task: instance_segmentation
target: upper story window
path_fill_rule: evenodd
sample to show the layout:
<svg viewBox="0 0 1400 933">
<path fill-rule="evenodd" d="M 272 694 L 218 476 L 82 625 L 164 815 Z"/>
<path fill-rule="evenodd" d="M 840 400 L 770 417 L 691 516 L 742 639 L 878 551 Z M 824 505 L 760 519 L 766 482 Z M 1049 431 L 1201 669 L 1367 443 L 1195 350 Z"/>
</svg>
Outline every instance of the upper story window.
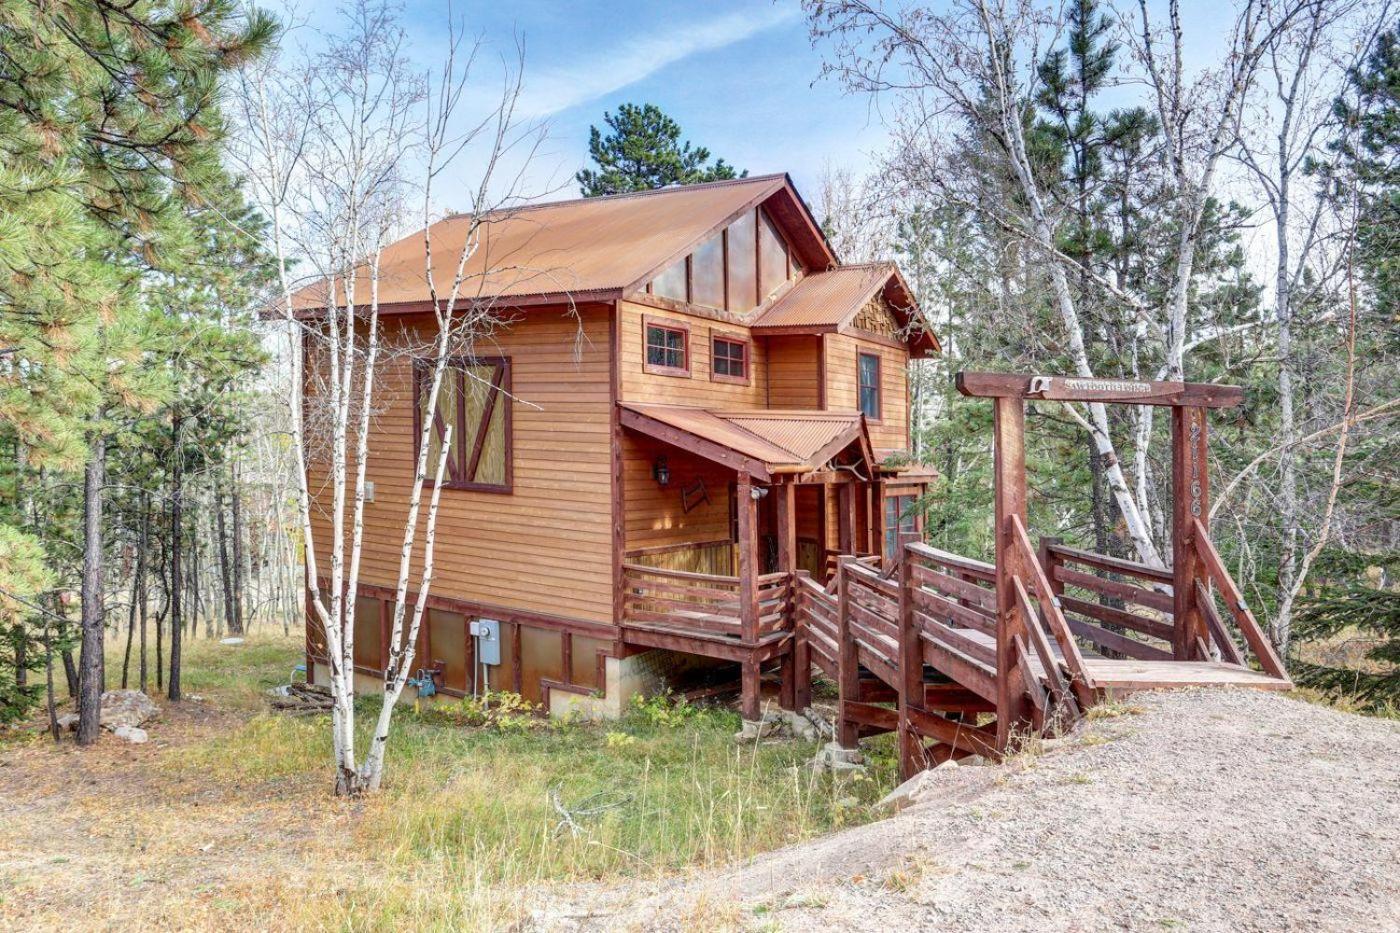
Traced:
<svg viewBox="0 0 1400 933">
<path fill-rule="evenodd" d="M 434 475 L 448 426 L 452 427 L 443 483 L 445 488 L 500 492 L 510 492 L 512 479 L 510 360 L 506 358 L 473 358 L 454 362 L 445 374 L 432 418 L 427 465 L 429 482 Z M 427 417 L 432 371 L 430 362 L 419 361 L 417 365 L 417 411 L 419 419 Z M 421 419 L 415 427 L 415 439 L 421 438 Z"/>
<path fill-rule="evenodd" d="M 857 359 L 859 380 L 858 401 L 861 412 L 870 420 L 879 421 L 881 416 L 880 356 L 876 354 L 860 352 Z"/>
<path fill-rule="evenodd" d="M 645 318 L 644 323 L 644 367 L 646 371 L 665 375 L 690 376 L 689 328 L 682 323 Z"/>
<path fill-rule="evenodd" d="M 780 286 L 796 277 L 802 271 L 777 225 L 761 207 L 739 216 L 728 226 L 653 278 L 647 288 L 656 296 L 737 313 L 749 312 L 773 295 Z"/>
<path fill-rule="evenodd" d="M 712 340 L 712 353 L 711 376 L 714 381 L 750 384 L 749 365 L 749 342 L 741 338 L 715 334 Z"/>
</svg>

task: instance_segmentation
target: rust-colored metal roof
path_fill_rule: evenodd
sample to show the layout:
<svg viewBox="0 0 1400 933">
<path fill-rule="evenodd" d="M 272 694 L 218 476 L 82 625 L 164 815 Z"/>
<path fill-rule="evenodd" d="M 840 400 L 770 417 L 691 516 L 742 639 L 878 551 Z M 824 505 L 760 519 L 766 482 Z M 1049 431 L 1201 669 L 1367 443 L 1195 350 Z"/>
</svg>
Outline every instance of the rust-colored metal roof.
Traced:
<svg viewBox="0 0 1400 933">
<path fill-rule="evenodd" d="M 619 195 L 524 206 L 487 215 L 476 224 L 477 249 L 465 266 L 466 279 L 459 295 L 462 300 L 486 299 L 579 300 L 616 298 L 684 255 L 743 210 L 761 202 L 787 222 L 784 228 L 811 267 L 824 268 L 836 260 L 785 174 L 777 174 Z M 425 268 L 422 230 L 384 248 L 380 258 L 379 300 L 382 306 L 430 301 Z M 435 282 L 440 298 L 448 296 L 463 247 L 473 229 L 473 218 L 459 214 L 432 225 Z M 309 310 L 325 307 L 325 282 L 316 282 L 300 290 L 294 300 L 298 309 Z M 357 287 L 362 303 L 368 298 L 369 278 L 366 270 Z"/>
<path fill-rule="evenodd" d="M 926 323 L 896 265 L 890 261 L 842 266 L 805 276 L 749 325 L 755 334 L 843 332 L 870 299 L 883 290 L 910 333 L 911 350 L 938 352 L 940 348 L 936 337 Z"/>
<path fill-rule="evenodd" d="M 860 309 L 892 276 L 895 267 L 890 263 L 873 263 L 860 265 L 843 266 L 833 270 L 806 275 L 770 308 L 751 324 L 755 331 L 792 327 L 810 328 L 827 327 L 834 330 Z"/>
<path fill-rule="evenodd" d="M 719 452 L 710 457 L 736 469 L 747 469 L 761 479 L 771 478 L 762 474 L 805 472 L 821 468 L 827 460 L 853 443 L 860 443 L 868 460 L 870 449 L 863 418 L 859 412 L 836 410 L 751 410 L 727 412 L 675 405 L 621 402 L 625 425 L 681 447 L 688 438 L 700 441 L 697 452 L 707 456 L 705 444 L 713 445 L 738 455 L 729 459 Z"/>
</svg>

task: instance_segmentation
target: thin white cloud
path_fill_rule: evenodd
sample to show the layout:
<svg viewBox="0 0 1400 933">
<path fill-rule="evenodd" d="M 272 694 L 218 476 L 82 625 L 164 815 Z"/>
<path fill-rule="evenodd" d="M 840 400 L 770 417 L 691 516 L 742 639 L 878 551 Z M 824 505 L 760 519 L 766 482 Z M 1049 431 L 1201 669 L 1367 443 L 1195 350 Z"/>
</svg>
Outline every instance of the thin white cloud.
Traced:
<svg viewBox="0 0 1400 933">
<path fill-rule="evenodd" d="M 527 64 L 523 94 L 516 113 L 527 118 L 542 118 L 599 98 L 644 79 L 667 66 L 697 53 L 720 49 L 792 20 L 800 13 L 795 5 L 780 7 L 765 5 L 696 22 L 672 24 L 665 32 L 634 36 L 605 51 L 594 50 L 575 63 L 533 71 Z"/>
</svg>

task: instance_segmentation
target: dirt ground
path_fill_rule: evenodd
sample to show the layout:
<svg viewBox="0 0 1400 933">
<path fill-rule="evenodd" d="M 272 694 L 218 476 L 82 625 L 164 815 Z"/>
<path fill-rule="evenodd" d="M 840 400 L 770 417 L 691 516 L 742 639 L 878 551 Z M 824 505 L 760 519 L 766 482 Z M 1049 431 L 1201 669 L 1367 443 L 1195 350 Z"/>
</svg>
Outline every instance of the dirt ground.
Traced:
<svg viewBox="0 0 1400 933">
<path fill-rule="evenodd" d="M 582 888 L 534 912 L 536 928 L 673 930 L 717 927 L 894 931 L 914 929 L 991 930 L 1400 930 L 1400 723 L 1347 714 L 1264 692 L 1197 692 L 1142 695 L 1037 754 L 997 767 L 959 767 L 939 772 L 931 796 L 892 818 L 768 855 L 721 873 L 632 888 Z"/>
<path fill-rule="evenodd" d="M 27 744 L 0 749 L 0 929 L 29 930 L 282 928 L 277 908 L 298 891 L 323 890 L 323 880 L 341 858 L 331 843 L 350 815 L 349 805 L 326 807 L 324 789 L 298 781 L 279 786 L 265 782 L 214 781 L 162 764 L 167 754 L 242 725 L 248 713 L 193 700 L 181 704 L 164 704 L 147 745 L 130 745 L 104 733 L 97 746 L 82 752 L 69 739 L 56 748 L 42 735 Z M 306 816 L 313 811 L 323 815 L 314 821 Z"/>
<path fill-rule="evenodd" d="M 998 766 L 960 767 L 936 772 L 924 802 L 885 820 L 783 850 L 721 872 L 614 884 L 550 886 L 525 894 L 526 930 L 684 929 L 993 930 L 1400 930 L 1400 723 L 1341 713 L 1285 697 L 1239 691 L 1142 695 L 1041 751 Z M 196 769 L 171 767 L 186 750 L 247 720 L 247 712 L 194 701 L 164 710 L 147 746 L 129 746 L 109 737 L 88 753 L 38 740 L 0 748 L 0 929 L 282 929 L 306 926 L 286 906 L 339 900 L 335 879 L 363 877 L 373 868 L 345 845 L 360 804 L 326 806 L 325 788 L 301 775 L 268 781 L 208 780 Z M 358 928 L 353 910 L 326 925 Z"/>
</svg>

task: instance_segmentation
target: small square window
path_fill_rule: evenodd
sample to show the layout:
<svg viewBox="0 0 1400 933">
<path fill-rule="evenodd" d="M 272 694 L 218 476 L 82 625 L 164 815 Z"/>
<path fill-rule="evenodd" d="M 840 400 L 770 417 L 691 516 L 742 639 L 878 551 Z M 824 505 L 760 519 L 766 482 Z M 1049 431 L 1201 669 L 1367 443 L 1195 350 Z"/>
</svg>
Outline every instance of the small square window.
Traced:
<svg viewBox="0 0 1400 933">
<path fill-rule="evenodd" d="M 644 325 L 645 338 L 644 355 L 645 371 L 669 375 L 689 376 L 688 329 L 683 326 L 646 321 Z"/>
<path fill-rule="evenodd" d="M 746 341 L 717 336 L 713 338 L 712 353 L 712 376 L 717 381 L 737 382 L 747 384 L 749 380 L 749 366 L 748 355 L 749 345 Z"/>
</svg>

